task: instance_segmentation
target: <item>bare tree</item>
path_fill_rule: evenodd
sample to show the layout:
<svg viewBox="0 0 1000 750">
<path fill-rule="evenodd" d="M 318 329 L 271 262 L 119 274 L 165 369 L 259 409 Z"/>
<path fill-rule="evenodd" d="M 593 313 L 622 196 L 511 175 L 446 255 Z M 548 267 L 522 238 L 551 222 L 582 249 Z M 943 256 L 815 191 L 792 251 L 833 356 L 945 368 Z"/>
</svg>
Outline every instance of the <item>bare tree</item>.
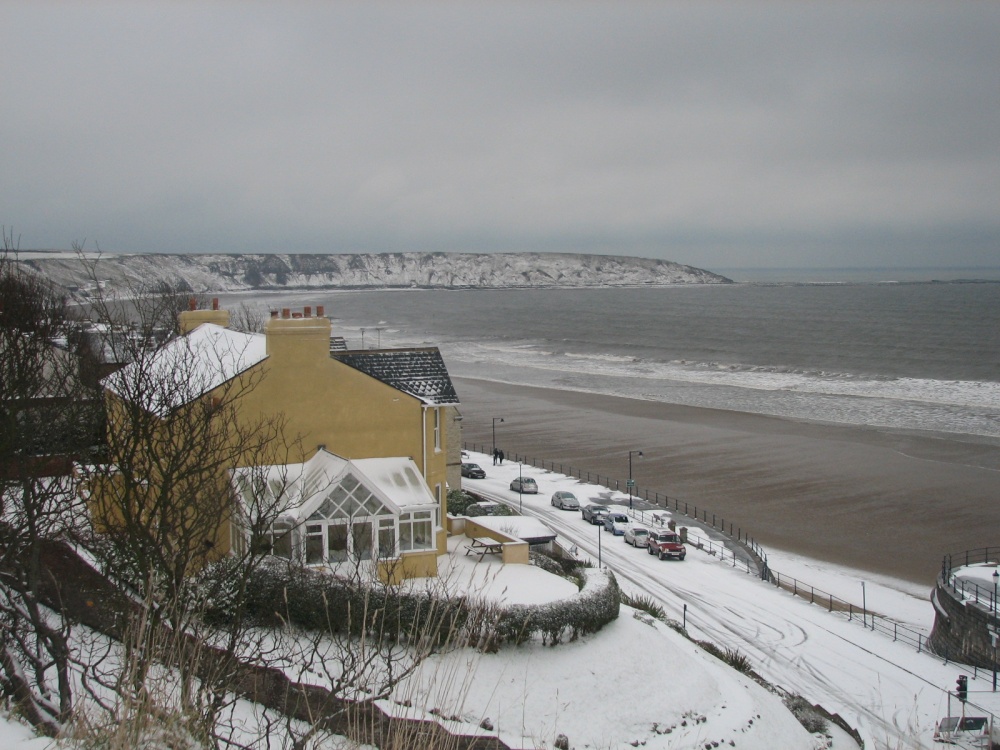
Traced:
<svg viewBox="0 0 1000 750">
<path fill-rule="evenodd" d="M 72 655 L 70 647 L 71 621 L 59 605 L 59 583 L 47 573 L 42 561 L 44 546 L 54 540 L 75 538 L 84 516 L 70 469 L 73 460 L 86 456 L 100 431 L 94 393 L 85 387 L 77 359 L 68 346 L 77 327 L 61 294 L 42 279 L 25 271 L 16 261 L 17 251 L 13 236 L 4 230 L 0 266 L 0 688 L 39 731 L 54 737 L 65 728 L 73 713 Z"/>
</svg>

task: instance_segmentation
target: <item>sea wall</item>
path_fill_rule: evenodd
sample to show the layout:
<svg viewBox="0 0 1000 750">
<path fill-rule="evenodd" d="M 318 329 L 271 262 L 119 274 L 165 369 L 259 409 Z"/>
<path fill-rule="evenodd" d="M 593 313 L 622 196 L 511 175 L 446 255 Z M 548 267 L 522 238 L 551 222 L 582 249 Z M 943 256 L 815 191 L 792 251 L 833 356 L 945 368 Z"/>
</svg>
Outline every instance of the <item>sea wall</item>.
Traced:
<svg viewBox="0 0 1000 750">
<path fill-rule="evenodd" d="M 939 576 L 931 597 L 935 612 L 935 621 L 928 643 L 935 653 L 950 660 L 986 669 L 993 669 L 995 652 L 990 632 L 996 621 L 996 614 L 988 601 L 963 598 L 959 589 L 953 585 L 954 577 Z"/>
</svg>

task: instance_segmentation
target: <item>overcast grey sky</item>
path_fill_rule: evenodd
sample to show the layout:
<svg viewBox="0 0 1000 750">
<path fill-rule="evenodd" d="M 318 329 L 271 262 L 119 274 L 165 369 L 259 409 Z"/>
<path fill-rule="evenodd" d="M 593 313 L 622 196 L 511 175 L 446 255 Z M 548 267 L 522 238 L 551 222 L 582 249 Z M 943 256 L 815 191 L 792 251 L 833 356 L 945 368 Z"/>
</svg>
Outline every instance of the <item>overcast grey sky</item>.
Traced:
<svg viewBox="0 0 1000 750">
<path fill-rule="evenodd" d="M 4 0 L 0 7 L 4 35 L 0 80 L 0 222 L 20 235 L 20 248 L 68 248 L 74 240 L 110 252 L 581 251 L 660 257 L 701 267 L 1000 266 L 1000 4 L 993 2 L 567 2 L 427 3 L 65 2 Z"/>
</svg>

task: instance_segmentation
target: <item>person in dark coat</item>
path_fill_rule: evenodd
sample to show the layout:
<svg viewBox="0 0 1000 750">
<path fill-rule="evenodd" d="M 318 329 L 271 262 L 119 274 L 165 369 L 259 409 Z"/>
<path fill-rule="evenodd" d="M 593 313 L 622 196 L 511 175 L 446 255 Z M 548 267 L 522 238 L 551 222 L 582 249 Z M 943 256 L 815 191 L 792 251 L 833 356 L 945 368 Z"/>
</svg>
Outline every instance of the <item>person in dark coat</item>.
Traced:
<svg viewBox="0 0 1000 750">
<path fill-rule="evenodd" d="M 503 451 L 499 449 L 499 463 L 502 465 L 505 455 Z"/>
</svg>

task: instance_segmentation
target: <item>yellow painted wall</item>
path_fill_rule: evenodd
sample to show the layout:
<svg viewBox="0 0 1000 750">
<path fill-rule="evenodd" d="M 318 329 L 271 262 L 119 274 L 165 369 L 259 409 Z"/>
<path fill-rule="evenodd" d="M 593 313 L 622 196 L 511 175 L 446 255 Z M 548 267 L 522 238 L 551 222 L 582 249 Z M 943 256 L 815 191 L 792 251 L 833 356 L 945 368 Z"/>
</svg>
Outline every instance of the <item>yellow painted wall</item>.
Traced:
<svg viewBox="0 0 1000 750">
<path fill-rule="evenodd" d="M 320 447 L 349 459 L 409 456 L 421 471 L 433 495 L 439 484 L 443 502 L 448 478 L 448 411 L 454 407 L 425 406 L 423 402 L 332 358 L 329 353 L 330 323 L 327 318 L 271 318 L 266 328 L 268 358 L 237 377 L 253 385 L 238 398 L 238 417 L 250 424 L 279 413 L 285 417 L 285 439 L 302 438 L 302 455 L 288 455 L 287 462 L 305 461 Z M 436 556 L 447 552 L 447 531 L 438 528 L 435 551 L 404 553 L 394 570 L 405 577 L 437 575 Z M 181 315 L 181 328 L 187 332 L 202 322 L 222 323 L 225 311 L 190 311 Z M 435 449 L 434 412 L 440 412 L 440 449 Z M 219 530 L 219 544 L 229 550 L 229 527 Z M 439 521 L 443 524 L 444 506 L 439 510 Z M 382 574 L 391 577 L 396 573 L 386 570 Z M 225 385 L 214 393 L 225 394 Z"/>
<path fill-rule="evenodd" d="M 250 415 L 282 412 L 287 420 L 288 436 L 302 435 L 305 460 L 321 445 L 331 452 L 349 459 L 406 456 L 411 458 L 422 472 L 432 494 L 439 483 L 442 488 L 442 498 L 447 480 L 447 440 L 445 407 L 425 407 L 421 401 L 330 357 L 329 352 L 330 322 L 327 318 L 271 319 L 266 327 L 268 358 L 261 365 L 265 375 L 254 389 L 243 398 L 241 408 Z M 434 411 L 441 412 L 442 435 L 440 451 L 434 448 Z"/>
</svg>

